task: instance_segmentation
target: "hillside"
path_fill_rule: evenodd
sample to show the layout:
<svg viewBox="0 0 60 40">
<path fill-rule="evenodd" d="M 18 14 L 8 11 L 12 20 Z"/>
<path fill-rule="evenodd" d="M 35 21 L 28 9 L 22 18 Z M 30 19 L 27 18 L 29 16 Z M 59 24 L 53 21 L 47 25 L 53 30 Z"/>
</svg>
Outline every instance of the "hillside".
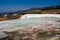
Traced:
<svg viewBox="0 0 60 40">
<path fill-rule="evenodd" d="M 0 21 L 6 20 L 17 19 L 21 17 L 22 15 L 27 14 L 60 14 L 60 6 L 48 6 L 50 7 L 45 7 L 35 8 L 31 8 L 26 10 L 22 10 L 15 12 L 11 12 L 3 13 L 5 12 L 0 13 Z"/>
</svg>

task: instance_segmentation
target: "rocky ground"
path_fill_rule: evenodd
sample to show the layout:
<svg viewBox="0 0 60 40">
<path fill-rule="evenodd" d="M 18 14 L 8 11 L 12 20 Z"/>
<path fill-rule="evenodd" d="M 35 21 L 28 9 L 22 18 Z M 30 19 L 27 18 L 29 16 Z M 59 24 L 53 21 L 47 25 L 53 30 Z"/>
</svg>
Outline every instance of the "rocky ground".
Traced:
<svg viewBox="0 0 60 40">
<path fill-rule="evenodd" d="M 56 26 L 51 25 L 53 24 L 46 23 L 39 25 L 36 26 L 38 27 L 24 27 L 16 28 L 13 30 L 5 30 L 4 32 L 7 36 L 7 37 L 0 39 L 1 40 L 60 40 L 60 35 L 59 37 L 60 33 L 60 26 L 57 24 L 60 24 L 60 23 L 59 21 L 56 25 Z M 57 27 L 57 25 L 58 25 L 58 26 Z M 58 35 L 58 36 L 57 37 L 57 35 Z"/>
<path fill-rule="evenodd" d="M 0 40 L 60 40 L 60 20 L 56 20 L 56 21 L 45 21 L 45 22 L 40 22 L 40 23 L 34 24 L 32 25 L 32 23 L 29 22 L 30 24 L 27 25 L 32 27 L 17 27 L 12 29 L 4 30 L 3 32 L 5 33 L 6 37 L 3 38 L 0 38 Z M 25 21 L 25 20 L 24 20 Z M 15 22 L 15 21 L 14 22 Z M 34 21 L 35 22 L 35 21 Z M 24 22 L 23 23 L 24 23 Z M 26 23 L 25 23 L 26 24 Z M 20 24 L 19 25 L 20 25 Z M 30 24 L 31 24 L 31 25 Z M 26 25 L 25 26 L 26 26 Z M 32 25 L 32 26 L 31 25 Z M 15 26 L 14 27 L 15 27 Z"/>
</svg>

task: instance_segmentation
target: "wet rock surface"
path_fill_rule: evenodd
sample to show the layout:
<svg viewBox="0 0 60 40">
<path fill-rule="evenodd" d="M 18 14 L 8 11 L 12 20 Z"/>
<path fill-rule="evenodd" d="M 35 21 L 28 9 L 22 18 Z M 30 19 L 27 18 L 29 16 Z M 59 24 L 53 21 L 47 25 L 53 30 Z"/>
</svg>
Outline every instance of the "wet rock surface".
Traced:
<svg viewBox="0 0 60 40">
<path fill-rule="evenodd" d="M 49 40 L 47 39 L 51 40 L 49 39 L 56 36 L 56 35 L 60 35 L 60 26 L 57 24 L 60 24 L 60 23 L 53 25 L 49 23 L 45 23 L 41 24 L 39 26 L 39 24 L 34 27 L 24 27 L 16 28 L 13 30 L 5 30 L 4 32 L 7 36 L 8 37 L 3 40 Z M 56 26 L 55 27 L 55 25 L 56 25 Z M 58 25 L 58 26 L 57 27 L 57 25 Z"/>
<path fill-rule="evenodd" d="M 0 35 L 0 37 L 1 37 L 3 38 L 0 38 L 0 40 L 51 40 L 51 38 L 57 38 L 56 37 L 56 35 L 60 35 L 60 21 L 59 20 L 53 21 L 45 20 L 47 21 L 43 20 L 41 22 L 41 19 L 35 19 L 33 20 L 30 19 L 26 20 L 19 20 L 12 22 L 6 22 L 2 24 L 5 24 L 3 27 L 2 26 L 0 23 L 1 28 L 0 26 L 0 31 L 1 33 L 0 34 L 4 33 L 2 34 L 4 34 L 3 37 Z M 5 26 L 7 23 L 9 25 Z M 34 20 L 35 20 L 35 21 L 34 22 Z M 36 20 L 37 20 L 37 21 L 36 22 Z M 25 21 L 26 21 L 26 22 L 25 23 Z M 6 36 L 5 37 L 5 35 L 6 35 Z M 54 40 L 55 40 L 56 39 L 54 39 Z"/>
</svg>

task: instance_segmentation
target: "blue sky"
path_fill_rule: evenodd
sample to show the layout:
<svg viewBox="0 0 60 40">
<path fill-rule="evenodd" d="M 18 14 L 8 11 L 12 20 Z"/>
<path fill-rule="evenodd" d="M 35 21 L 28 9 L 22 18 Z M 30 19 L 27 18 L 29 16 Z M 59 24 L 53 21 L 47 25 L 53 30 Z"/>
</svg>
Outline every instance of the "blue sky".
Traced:
<svg viewBox="0 0 60 40">
<path fill-rule="evenodd" d="M 60 0 L 0 0 L 0 12 L 4 12 L 15 11 L 28 9 L 34 7 L 42 7 L 49 6 L 53 6 L 60 5 Z"/>
</svg>

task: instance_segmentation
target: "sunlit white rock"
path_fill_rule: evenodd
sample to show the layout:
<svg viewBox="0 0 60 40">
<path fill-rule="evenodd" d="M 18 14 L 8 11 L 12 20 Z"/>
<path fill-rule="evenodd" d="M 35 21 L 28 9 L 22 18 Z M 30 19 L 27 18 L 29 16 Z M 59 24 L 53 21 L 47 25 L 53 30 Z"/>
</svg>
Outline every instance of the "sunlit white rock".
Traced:
<svg viewBox="0 0 60 40">
<path fill-rule="evenodd" d="M 22 16 L 21 19 L 32 18 L 36 18 L 47 17 L 56 17 L 60 18 L 60 14 L 26 14 Z"/>
</svg>

